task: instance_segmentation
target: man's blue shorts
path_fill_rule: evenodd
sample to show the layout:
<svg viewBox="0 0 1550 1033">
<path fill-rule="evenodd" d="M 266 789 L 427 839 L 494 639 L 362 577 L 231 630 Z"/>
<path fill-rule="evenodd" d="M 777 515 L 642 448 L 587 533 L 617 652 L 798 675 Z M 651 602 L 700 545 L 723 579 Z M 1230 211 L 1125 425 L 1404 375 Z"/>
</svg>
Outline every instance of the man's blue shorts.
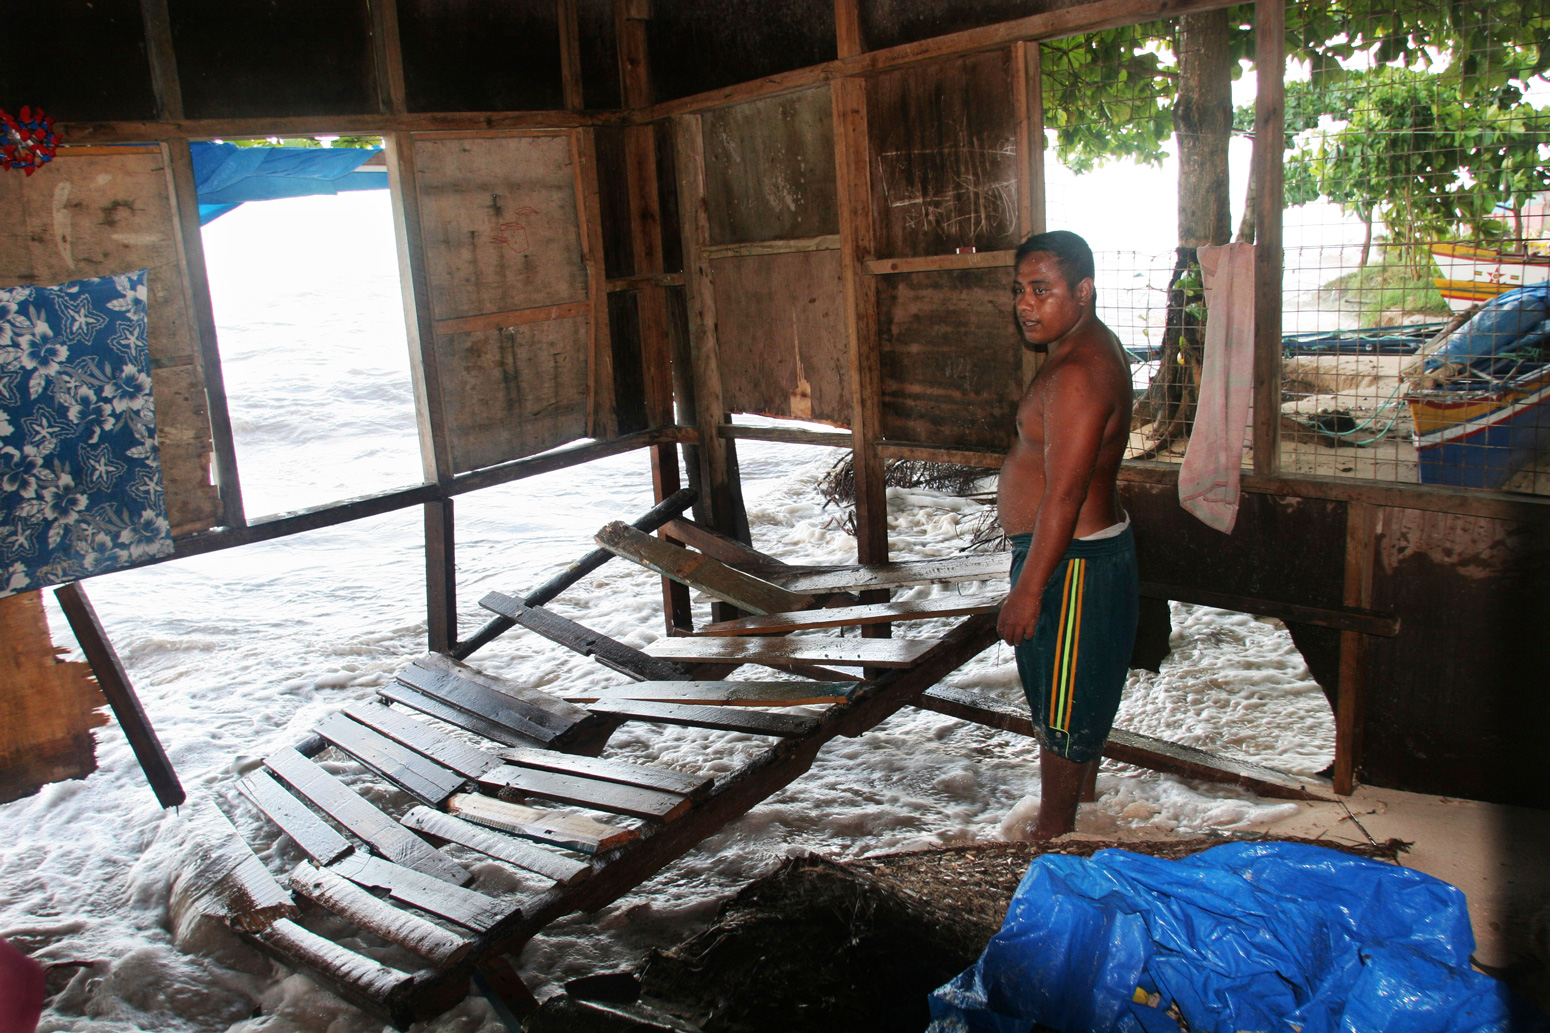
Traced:
<svg viewBox="0 0 1550 1033">
<path fill-rule="evenodd" d="M 1015 654 L 1020 677 L 1043 747 L 1080 764 L 1099 756 L 1110 731 L 1128 673 L 1137 625 L 1139 598 L 1135 543 L 1132 529 L 1109 538 L 1088 541 L 1073 540 L 1044 589 L 1041 610 L 1034 636 L 1016 647 Z M 1012 536 L 1011 582 L 1015 586 L 1031 546 L 1031 533 Z"/>
</svg>

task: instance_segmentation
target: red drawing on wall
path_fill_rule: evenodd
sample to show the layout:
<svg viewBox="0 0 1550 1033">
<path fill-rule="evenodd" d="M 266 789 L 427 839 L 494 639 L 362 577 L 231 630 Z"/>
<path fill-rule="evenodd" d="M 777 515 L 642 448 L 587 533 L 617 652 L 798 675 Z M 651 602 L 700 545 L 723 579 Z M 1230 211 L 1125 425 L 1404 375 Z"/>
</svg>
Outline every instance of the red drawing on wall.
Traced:
<svg viewBox="0 0 1550 1033">
<path fill-rule="evenodd" d="M 529 249 L 528 231 L 522 221 L 509 221 L 498 224 L 498 233 L 490 238 L 491 244 L 503 244 L 518 254 L 527 254 Z M 517 209 L 513 215 L 524 218 L 539 214 L 538 210 L 529 206 L 524 206 Z"/>
</svg>

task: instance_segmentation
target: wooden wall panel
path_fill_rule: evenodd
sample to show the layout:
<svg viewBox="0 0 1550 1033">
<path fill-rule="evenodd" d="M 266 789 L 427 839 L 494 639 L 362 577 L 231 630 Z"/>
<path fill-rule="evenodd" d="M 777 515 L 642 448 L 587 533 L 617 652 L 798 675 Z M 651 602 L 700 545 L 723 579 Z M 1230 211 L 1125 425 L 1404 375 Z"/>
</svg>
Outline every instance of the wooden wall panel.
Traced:
<svg viewBox="0 0 1550 1033">
<path fill-rule="evenodd" d="M 586 435 L 587 420 L 590 331 L 586 317 L 553 320 L 461 333 L 438 335 L 445 416 L 455 470 L 462 472 L 539 452 Z"/>
<path fill-rule="evenodd" d="M 423 238 L 434 318 L 442 320 L 577 301 L 587 297 L 587 278 L 582 256 L 571 142 L 568 133 L 477 137 L 415 137 Z"/>
<path fill-rule="evenodd" d="M 0 285 L 52 284 L 148 268 L 148 332 L 158 439 L 169 520 L 175 535 L 216 527 L 220 513 L 219 496 L 209 481 L 211 441 L 202 374 L 189 303 L 166 159 L 160 147 L 64 149 L 45 169 L 31 177 L 0 175 L 0 210 L 10 214 L 0 227 Z"/>
<path fill-rule="evenodd" d="M 983 251 L 1013 248 L 1017 242 L 1019 203 L 1017 193 L 1017 127 L 1010 50 L 998 50 L 882 74 L 869 81 L 868 116 L 872 146 L 876 258 L 946 254 L 967 246 Z"/>
<path fill-rule="evenodd" d="M 882 372 L 883 436 L 890 440 L 931 443 L 944 446 L 1007 449 L 1012 438 L 1015 410 L 1023 381 L 1023 346 L 1012 317 L 1009 270 L 996 268 L 877 276 L 879 334 Z"/>
<path fill-rule="evenodd" d="M 726 410 L 849 425 L 852 416 L 848 352 L 841 309 L 843 293 L 839 252 L 830 250 L 718 259 L 711 263 L 715 288 L 723 399 Z"/>
<path fill-rule="evenodd" d="M 710 111 L 703 116 L 710 243 L 719 244 L 803 238 L 838 233 L 832 106 L 828 88 L 824 87 Z"/>
<path fill-rule="evenodd" d="M 94 740 L 90 729 L 106 724 L 105 701 L 85 662 L 62 662 L 51 639 L 39 592 L 35 591 L 0 598 L 0 722 L 0 804 L 29 795 L 45 784 L 69 778 L 82 778 L 96 769 Z"/>
</svg>

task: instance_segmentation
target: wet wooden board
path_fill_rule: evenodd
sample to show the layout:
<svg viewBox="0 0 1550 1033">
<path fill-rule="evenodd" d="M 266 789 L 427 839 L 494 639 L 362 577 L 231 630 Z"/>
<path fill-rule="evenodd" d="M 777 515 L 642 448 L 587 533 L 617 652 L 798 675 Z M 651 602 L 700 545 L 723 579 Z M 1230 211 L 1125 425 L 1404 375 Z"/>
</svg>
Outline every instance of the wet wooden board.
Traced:
<svg viewBox="0 0 1550 1033">
<path fill-rule="evenodd" d="M 692 797 L 704 796 L 715 780 L 711 777 L 692 775 L 666 768 L 524 748 L 515 748 L 500 751 L 501 758 L 517 766 L 566 773 Z"/>
<path fill-rule="evenodd" d="M 768 573 L 791 569 L 789 564 L 755 550 L 749 546 L 683 517 L 678 517 L 664 523 L 661 528 L 664 533 L 685 543 L 698 551 L 711 556 L 730 566 L 769 580 Z"/>
<path fill-rule="evenodd" d="M 778 706 L 819 705 L 847 700 L 857 687 L 855 681 L 758 681 L 738 682 L 724 681 L 642 682 L 615 687 L 578 689 L 566 695 L 567 699 L 579 703 L 613 700 L 636 700 L 716 706 Z"/>
<path fill-rule="evenodd" d="M 390 1008 L 395 1000 L 410 991 L 414 984 L 414 977 L 347 949 L 308 930 L 290 919 L 282 919 L 263 929 L 250 931 L 257 941 L 285 963 L 293 966 L 299 964 L 321 975 L 346 997 Z"/>
<path fill-rule="evenodd" d="M 344 837 L 318 817 L 311 809 L 285 789 L 261 768 L 252 772 L 238 783 L 238 789 L 313 860 L 323 865 L 331 864 L 355 849 Z"/>
<path fill-rule="evenodd" d="M 488 676 L 474 678 L 472 669 L 443 658 L 444 665 L 423 658 L 398 673 L 398 681 L 453 707 L 486 719 L 525 739 L 535 739 L 547 743 L 556 740 L 573 725 L 574 721 L 557 718 L 552 711 L 512 692 L 516 687 Z M 564 701 L 552 700 L 558 705 Z"/>
<path fill-rule="evenodd" d="M 292 889 L 359 927 L 443 966 L 456 964 L 468 955 L 475 943 L 472 939 L 455 934 L 416 915 L 391 906 L 334 872 L 303 862 L 290 873 L 289 882 Z"/>
<path fill-rule="evenodd" d="M 377 693 L 381 699 L 388 702 L 396 702 L 415 710 L 496 742 L 508 745 L 541 742 L 533 737 L 520 734 L 479 715 L 469 713 L 401 683 L 394 682 L 377 688 Z"/>
<path fill-rule="evenodd" d="M 480 600 L 480 606 L 511 619 L 544 637 L 586 656 L 591 656 L 604 665 L 630 677 L 642 680 L 676 680 L 688 678 L 690 668 L 657 658 L 619 642 L 541 607 L 526 606 L 519 600 L 498 592 L 491 592 Z"/>
<path fill-rule="evenodd" d="M 600 546 L 674 580 L 743 609 L 761 614 L 802 609 L 812 604 L 811 596 L 787 591 L 771 583 L 738 571 L 707 555 L 693 552 L 637 530 L 618 520 L 605 526 L 594 538 Z"/>
<path fill-rule="evenodd" d="M 449 860 L 316 764 L 289 748 L 285 748 L 266 758 L 265 766 L 289 784 L 291 788 L 387 858 L 438 879 L 461 886 L 473 880 L 472 874 Z"/>
<path fill-rule="evenodd" d="M 1297 776 L 1118 728 L 1112 729 L 1102 754 L 1109 759 L 1197 779 L 1234 784 L 1271 798 L 1334 800 L 1327 784 L 1322 779 Z M 1032 737 L 1037 734 L 1027 712 L 1017 706 L 987 695 L 938 685 L 921 695 L 915 704 L 920 708 Z"/>
<path fill-rule="evenodd" d="M 819 637 L 735 637 L 703 638 L 662 638 L 647 648 L 654 656 L 708 663 L 762 663 L 776 665 L 793 662 L 811 662 L 872 667 L 902 668 L 912 666 L 919 657 L 937 643 L 937 639 L 878 639 Z"/>
<path fill-rule="evenodd" d="M 467 778 L 474 778 L 500 762 L 495 756 L 434 729 L 423 722 L 381 703 L 357 702 L 342 711 L 349 717 L 408 747 Z"/>
<path fill-rule="evenodd" d="M 769 579 L 790 591 L 806 593 L 825 593 L 928 584 L 1001 579 L 1010 576 L 1010 553 L 994 552 L 962 554 L 954 556 L 872 565 L 863 565 L 799 570 L 791 573 L 781 572 L 768 574 Z"/>
<path fill-rule="evenodd" d="M 690 802 L 685 796 L 568 774 L 503 764 L 479 778 L 480 786 L 496 791 L 513 790 L 522 794 L 607 812 L 653 820 L 671 820 L 688 809 Z"/>
<path fill-rule="evenodd" d="M 313 729 L 332 744 L 384 778 L 399 786 L 423 802 L 437 805 L 462 788 L 466 781 L 463 776 L 430 760 L 418 753 L 338 713 L 325 716 Z"/>
<path fill-rule="evenodd" d="M 530 844 L 510 836 L 497 833 L 437 810 L 419 805 L 403 817 L 403 824 L 407 827 L 434 837 L 453 842 L 567 885 L 572 885 L 587 877 L 591 870 L 588 864 Z"/>
<path fill-rule="evenodd" d="M 591 705 L 595 712 L 626 719 L 786 737 L 806 735 L 818 723 L 816 718 L 737 708 L 650 702 L 631 700 L 603 700 Z"/>
<path fill-rule="evenodd" d="M 209 796 L 198 795 L 183 808 L 175 820 L 183 822 L 186 834 L 172 877 L 166 912 L 171 930 L 181 942 L 203 917 L 219 918 L 240 931 L 261 928 L 278 919 L 298 915 L 294 900 L 279 884 Z"/>
<path fill-rule="evenodd" d="M 940 597 L 922 600 L 839 607 L 756 616 L 706 625 L 696 633 L 707 636 L 747 635 L 766 633 L 784 633 L 797 630 L 833 627 L 860 626 L 993 612 L 999 609 L 1006 596 L 965 595 Z"/>
<path fill-rule="evenodd" d="M 588 720 L 584 709 L 567 704 L 547 693 L 480 670 L 437 653 L 431 653 L 416 660 L 414 665 L 425 670 L 450 674 L 491 689 L 511 698 L 515 708 L 534 722 L 563 734 L 576 724 Z"/>
<path fill-rule="evenodd" d="M 400 903 L 415 907 L 481 933 L 493 928 L 495 924 L 519 909 L 478 892 L 432 877 L 414 869 L 372 856 L 357 853 L 338 862 L 328 869 L 364 887 L 386 890 L 391 898 Z"/>
<path fill-rule="evenodd" d="M 638 831 L 593 820 L 582 815 L 566 814 L 498 800 L 478 794 L 459 794 L 448 801 L 447 808 L 450 813 L 486 827 L 583 853 L 593 854 L 614 849 L 639 837 Z"/>
</svg>

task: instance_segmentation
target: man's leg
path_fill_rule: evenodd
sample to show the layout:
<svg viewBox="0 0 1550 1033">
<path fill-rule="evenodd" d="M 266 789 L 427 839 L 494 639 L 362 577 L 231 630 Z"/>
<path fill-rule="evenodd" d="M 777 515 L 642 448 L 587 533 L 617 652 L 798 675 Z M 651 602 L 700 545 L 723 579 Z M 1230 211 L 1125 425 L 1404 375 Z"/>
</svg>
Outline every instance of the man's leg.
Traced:
<svg viewBox="0 0 1550 1033">
<path fill-rule="evenodd" d="M 1085 763 L 1066 760 L 1049 748 L 1040 749 L 1041 802 L 1038 819 L 1030 836 L 1035 841 L 1046 841 L 1074 830 L 1077 810 L 1087 781 L 1089 768 L 1096 766 L 1096 759 Z"/>
<path fill-rule="evenodd" d="M 1095 802 L 1097 797 L 1096 790 L 1096 781 L 1102 756 L 1095 758 L 1087 763 L 1082 792 L 1080 799 L 1082 803 L 1088 803 Z"/>
</svg>

